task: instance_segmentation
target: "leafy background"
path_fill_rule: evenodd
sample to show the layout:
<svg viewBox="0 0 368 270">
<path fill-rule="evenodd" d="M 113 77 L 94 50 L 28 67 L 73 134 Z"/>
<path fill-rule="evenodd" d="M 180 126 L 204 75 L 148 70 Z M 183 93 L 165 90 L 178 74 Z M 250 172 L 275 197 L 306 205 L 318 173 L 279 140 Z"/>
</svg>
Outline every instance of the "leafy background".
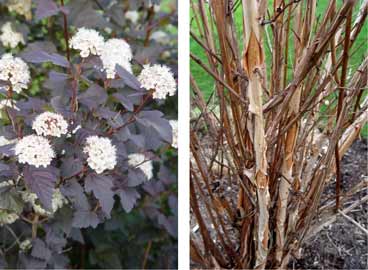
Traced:
<svg viewBox="0 0 368 270">
<path fill-rule="evenodd" d="M 20 243 L 32 237 L 32 226 L 23 220 L 19 220 L 13 224 L 0 227 L 0 268 L 176 268 L 177 264 L 177 151 L 163 143 L 152 140 L 148 141 L 149 136 L 145 134 L 145 145 L 152 144 L 152 157 L 154 161 L 154 179 L 137 186 L 133 190 L 125 189 L 119 200 L 116 195 L 110 218 L 95 220 L 80 213 L 74 214 L 67 206 L 60 209 L 53 218 L 46 221 L 37 227 L 37 238 L 32 240 L 32 249 L 25 251 L 20 249 Z M 45 0 L 32 0 L 32 13 L 25 16 L 7 10 L 8 0 L 0 0 L 0 26 L 10 20 L 26 39 L 26 44 L 13 49 L 6 48 L 0 45 L 0 54 L 7 52 L 22 57 L 31 67 L 32 81 L 24 96 L 20 95 L 15 98 L 26 101 L 16 103 L 21 107 L 21 113 L 14 116 L 28 123 L 37 111 L 46 109 L 55 110 L 65 115 L 69 113 L 65 102 L 68 98 L 59 93 L 68 87 L 65 72 L 68 65 L 66 61 L 66 45 L 63 26 L 63 13 L 67 16 L 70 35 L 82 26 L 96 29 L 106 38 L 116 37 L 123 38 L 131 45 L 134 56 L 134 73 L 139 72 L 140 66 L 148 62 L 169 65 L 177 79 L 177 2 L 173 0 L 158 1 L 140 0 L 92 0 L 64 1 L 65 7 L 61 7 L 61 1 Z M 124 71 L 119 71 L 123 80 L 112 80 L 118 92 L 110 91 L 106 94 L 102 91 L 103 82 L 100 78 L 91 86 L 88 78 L 80 80 L 78 96 L 82 112 L 92 119 L 98 117 L 107 118 L 110 111 L 96 110 L 106 103 L 115 104 L 114 94 L 134 91 L 135 77 L 124 77 Z M 159 102 L 151 102 L 147 105 L 148 115 L 141 114 L 141 123 L 163 124 L 160 115 L 148 113 L 154 111 L 161 111 L 166 119 L 177 119 L 177 96 Z M 73 177 L 80 164 L 68 156 L 67 161 L 61 161 L 61 168 L 56 173 L 66 178 Z M 84 201 L 81 194 L 76 194 L 79 188 L 77 178 L 67 184 L 62 191 L 79 201 Z M 170 42 L 163 44 L 147 38 L 155 30 L 165 31 L 170 38 Z M 18 207 L 26 207 L 14 197 L 5 196 L 10 190 L 0 189 L 0 196 L 2 205 L 11 202 Z M 83 129 L 76 134 L 77 142 L 89 134 L 88 125 L 94 123 L 85 123 L 78 115 L 76 120 L 82 123 Z M 39 172 L 25 167 L 23 172 L 29 181 L 40 181 Z M 129 10 L 137 10 L 141 19 L 135 25 L 123 15 Z M 11 119 L 4 116 L 0 121 L 1 135 L 7 134 Z M 136 98 L 131 100 L 122 99 L 121 104 L 128 107 L 136 106 Z M 13 174 L 0 173 L 0 181 L 5 181 L 10 175 L 21 172 L 13 170 Z M 139 175 L 130 175 L 126 181 L 139 181 Z M 78 53 L 72 50 L 72 62 L 78 62 Z M 152 4 L 160 5 L 160 11 L 152 13 Z M 6 157 L 6 149 L 2 147 L 0 156 Z M 142 138 L 138 135 L 131 135 L 140 143 Z M 41 175 L 51 175 L 53 170 L 49 169 Z M 94 65 L 93 58 L 91 63 L 84 63 L 85 67 Z M 121 121 L 126 122 L 127 116 L 122 116 Z M 110 119 L 106 125 L 114 126 Z M 0 163 L 0 167 L 8 164 Z M 74 220 L 78 215 L 78 223 Z M 90 178 L 98 176 L 91 174 Z"/>
</svg>

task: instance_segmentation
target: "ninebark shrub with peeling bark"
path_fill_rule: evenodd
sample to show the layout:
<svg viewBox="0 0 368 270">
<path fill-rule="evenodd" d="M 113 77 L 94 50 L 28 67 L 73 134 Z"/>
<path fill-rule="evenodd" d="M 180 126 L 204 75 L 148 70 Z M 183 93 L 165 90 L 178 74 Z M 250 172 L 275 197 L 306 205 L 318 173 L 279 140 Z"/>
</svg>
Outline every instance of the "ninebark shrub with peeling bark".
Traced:
<svg viewBox="0 0 368 270">
<path fill-rule="evenodd" d="M 198 86 L 195 76 L 191 74 L 192 98 L 192 109 L 202 112 L 192 121 L 191 140 L 191 208 L 193 217 L 199 226 L 200 238 L 191 235 L 191 260 L 205 268 L 241 268 L 246 269 L 285 268 L 291 258 L 299 249 L 303 241 L 317 232 L 336 215 L 336 210 L 346 211 L 352 208 L 344 208 L 348 197 L 367 188 L 367 182 L 363 180 L 351 190 L 344 194 L 340 193 L 340 160 L 359 134 L 368 119 L 367 111 L 368 99 L 366 94 L 368 58 L 364 59 L 358 68 L 348 64 L 367 16 L 368 1 L 330 1 L 321 18 L 316 17 L 317 1 L 273 1 L 273 5 L 265 0 L 234 1 L 212 0 L 207 3 L 203 0 L 191 0 L 192 22 L 199 31 L 191 32 L 192 40 L 200 45 L 207 58 L 206 64 L 196 55 L 191 52 L 191 59 L 213 78 L 217 110 L 211 111 Z M 211 184 L 219 177 L 229 178 L 230 185 L 236 181 L 237 198 L 225 198 L 212 191 Z M 336 197 L 329 201 L 322 196 L 326 185 L 336 179 Z M 242 36 L 238 36 L 234 16 L 236 9 L 242 9 Z M 271 61 L 266 61 L 265 46 L 269 46 Z M 232 235 L 235 229 L 239 233 L 235 240 Z M 206 220 L 213 224 L 213 232 Z M 271 34 L 267 36 L 266 27 Z"/>
</svg>

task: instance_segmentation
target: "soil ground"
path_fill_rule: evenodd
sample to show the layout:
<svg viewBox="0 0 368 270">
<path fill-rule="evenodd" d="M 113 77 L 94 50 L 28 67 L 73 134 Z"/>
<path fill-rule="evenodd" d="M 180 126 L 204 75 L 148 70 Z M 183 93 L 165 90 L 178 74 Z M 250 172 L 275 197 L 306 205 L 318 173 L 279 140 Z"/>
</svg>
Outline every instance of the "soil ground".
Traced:
<svg viewBox="0 0 368 270">
<path fill-rule="evenodd" d="M 304 246 L 301 254 L 302 258 L 298 260 L 294 259 L 289 266 L 292 269 L 368 269 L 368 235 L 341 215 L 339 215 L 334 223 L 321 231 Z M 343 158 L 342 166 L 343 186 L 343 190 L 347 190 L 356 184 L 363 178 L 368 178 L 368 160 L 367 155 L 368 147 L 367 140 L 360 140 L 355 142 Z M 368 204 L 364 203 L 347 214 L 365 228 L 368 229 Z M 326 194 L 333 195 L 335 182 L 331 182 L 326 190 Z M 367 195 L 367 191 L 355 195 L 350 201 L 356 201 Z"/>
<path fill-rule="evenodd" d="M 335 222 L 325 228 L 303 245 L 301 250 L 299 260 L 293 257 L 289 265 L 289 269 L 368 269 L 368 235 L 344 217 L 339 215 Z M 357 140 L 345 155 L 342 162 L 343 190 L 346 191 L 362 180 L 368 178 L 368 144 L 367 140 Z M 227 198 L 234 198 L 237 194 L 237 185 L 226 179 L 217 179 L 213 185 L 213 191 Z M 366 229 L 368 229 L 368 204 L 364 203 L 346 214 L 353 219 Z M 191 217 L 191 237 L 200 238 L 200 233 L 194 216 Z M 230 221 L 226 226 L 231 233 L 230 237 L 233 243 L 236 243 L 239 236 L 238 230 L 233 228 Z M 358 200 L 367 195 L 367 190 L 354 195 L 344 206 L 346 206 Z M 335 184 L 333 180 L 326 188 L 324 196 L 334 196 Z M 200 198 L 198 198 L 199 206 L 202 213 L 206 213 L 205 206 Z M 215 235 L 213 224 L 207 224 L 213 236 Z M 192 263 L 193 269 L 199 266 Z M 210 222 L 209 216 L 206 221 Z M 198 244 L 202 241 L 196 241 Z"/>
</svg>

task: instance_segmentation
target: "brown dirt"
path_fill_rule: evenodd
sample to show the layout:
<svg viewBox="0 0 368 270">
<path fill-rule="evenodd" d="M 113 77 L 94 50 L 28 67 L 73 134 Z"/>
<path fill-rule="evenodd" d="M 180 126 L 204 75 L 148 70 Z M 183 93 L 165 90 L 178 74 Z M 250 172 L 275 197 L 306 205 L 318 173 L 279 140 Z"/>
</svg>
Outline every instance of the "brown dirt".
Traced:
<svg viewBox="0 0 368 270">
<path fill-rule="evenodd" d="M 303 247 L 301 255 L 302 259 L 293 259 L 289 266 L 292 269 L 368 269 L 368 236 L 360 229 L 345 218 L 339 215 L 334 223 L 324 229 L 307 243 Z M 368 177 L 368 163 L 367 154 L 368 147 L 367 140 L 361 140 L 355 142 L 343 158 L 342 165 L 342 173 L 343 179 L 342 187 L 344 191 L 348 190 L 362 179 Z M 368 229 L 368 204 L 364 203 L 347 214 L 365 228 Z M 335 185 L 333 181 L 326 189 L 326 195 L 334 195 Z M 350 202 L 359 200 L 363 197 L 367 195 L 367 191 L 363 191 L 349 200 Z"/>
<path fill-rule="evenodd" d="M 344 217 L 338 216 L 335 222 L 322 230 L 314 237 L 304 244 L 301 250 L 300 259 L 292 258 L 288 269 L 368 269 L 368 236 Z M 352 187 L 363 179 L 368 177 L 368 163 L 367 154 L 368 147 L 367 140 L 360 140 L 355 142 L 343 158 L 342 165 L 343 184 L 342 189 L 345 191 Z M 227 179 L 217 179 L 210 188 L 221 197 L 232 198 L 237 198 L 237 183 L 232 183 Z M 347 214 L 352 218 L 368 230 L 368 204 L 366 203 L 356 208 Z M 239 232 L 230 221 L 224 226 L 232 232 L 229 236 L 233 243 L 237 242 Z M 194 216 L 191 212 L 191 236 L 200 239 L 200 231 L 196 230 L 197 224 Z M 344 206 L 345 207 L 367 195 L 367 190 L 354 195 Z M 333 180 L 326 189 L 324 196 L 334 196 L 335 188 L 335 184 Z M 214 227 L 209 217 L 205 215 L 205 221 L 214 240 L 215 232 Z M 197 194 L 201 213 L 207 213 L 203 202 Z M 200 267 L 193 262 L 192 268 Z M 198 244 L 202 241 L 196 241 Z"/>
</svg>

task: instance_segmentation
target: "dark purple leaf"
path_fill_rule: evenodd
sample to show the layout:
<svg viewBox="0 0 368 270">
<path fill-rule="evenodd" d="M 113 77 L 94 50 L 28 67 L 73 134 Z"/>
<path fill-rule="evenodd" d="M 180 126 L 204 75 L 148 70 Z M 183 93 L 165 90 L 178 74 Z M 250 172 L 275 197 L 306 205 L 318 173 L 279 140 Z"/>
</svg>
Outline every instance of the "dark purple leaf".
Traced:
<svg viewBox="0 0 368 270">
<path fill-rule="evenodd" d="M 76 180 L 72 179 L 73 180 L 68 180 L 60 189 L 63 195 L 67 197 L 72 203 L 74 207 L 82 211 L 82 210 L 87 211 L 90 209 L 90 206 L 86 196 L 82 187 Z"/>
<path fill-rule="evenodd" d="M 64 97 L 60 96 L 56 96 L 51 99 L 51 105 L 56 112 L 68 117 L 72 115 L 71 109 L 70 111 L 70 106 L 68 106 L 68 102 Z"/>
<path fill-rule="evenodd" d="M 144 136 L 139 134 L 140 135 L 131 135 L 131 137 L 129 138 L 131 142 L 137 146 L 139 148 L 143 148 L 145 145 L 145 138 Z"/>
<path fill-rule="evenodd" d="M 10 144 L 6 145 L 0 146 L 0 154 L 1 154 L 8 157 L 14 156 L 15 154 L 14 150 L 15 144 Z"/>
<path fill-rule="evenodd" d="M 69 75 L 64 73 L 52 71 L 50 71 L 49 74 L 49 79 L 52 81 L 59 82 L 66 81 L 69 77 Z"/>
<path fill-rule="evenodd" d="M 46 235 L 46 240 L 45 240 L 49 248 L 53 250 L 54 251 L 61 252 L 67 243 L 67 240 L 64 234 L 64 231 L 60 229 L 56 226 L 50 226 L 46 225 L 45 227 Z"/>
<path fill-rule="evenodd" d="M 158 195 L 165 190 L 165 189 L 162 183 L 157 181 L 151 181 L 144 184 L 143 189 L 147 192 L 152 196 L 156 196 Z"/>
<path fill-rule="evenodd" d="M 162 140 L 161 137 L 155 129 L 151 127 L 140 127 L 140 131 L 141 133 L 145 138 L 145 149 L 149 150 L 150 149 L 155 150 L 153 151 L 157 150 L 165 145 L 167 145 L 167 143 Z"/>
<path fill-rule="evenodd" d="M 76 1 L 70 1 L 68 7 L 70 11 L 68 15 L 68 20 L 70 24 L 78 28 L 82 27 L 93 28 L 98 28 L 102 29 L 108 25 L 107 21 L 105 20 L 103 15 L 97 12 L 93 7 L 94 1 L 86 0 L 80 0 Z"/>
<path fill-rule="evenodd" d="M 73 222 L 73 227 L 80 228 L 87 228 L 89 227 L 96 228 L 100 221 L 96 213 L 88 210 L 78 210 L 74 213 Z"/>
<path fill-rule="evenodd" d="M 76 241 L 82 244 L 85 244 L 84 238 L 82 233 L 80 229 L 74 228 L 72 228 L 71 232 L 69 237 L 75 241 Z"/>
<path fill-rule="evenodd" d="M 132 135 L 128 127 L 124 127 L 124 128 L 119 129 L 119 131 L 115 133 L 115 137 L 120 141 L 124 142 L 128 140 Z"/>
<path fill-rule="evenodd" d="M 176 196 L 172 195 L 170 195 L 169 198 L 168 202 L 172 212 L 177 218 L 178 215 L 178 198 Z"/>
<path fill-rule="evenodd" d="M 58 254 L 54 253 L 51 258 L 48 262 L 49 263 L 47 264 L 52 266 L 52 269 L 68 269 L 69 264 L 70 262 L 69 258 L 65 255 L 61 254 Z"/>
<path fill-rule="evenodd" d="M 127 186 L 130 187 L 135 187 L 143 183 L 147 180 L 147 177 L 145 175 L 142 170 L 138 169 L 129 169 L 128 172 L 128 181 Z"/>
<path fill-rule="evenodd" d="M 176 175 L 172 174 L 167 167 L 163 166 L 161 166 L 158 174 L 158 178 L 166 185 L 169 185 L 176 182 Z"/>
<path fill-rule="evenodd" d="M 49 17 L 55 15 L 59 12 L 59 8 L 58 7 L 53 0 L 36 0 L 36 4 L 37 4 L 35 15 L 36 15 L 37 20 L 41 20 L 41 19 Z"/>
<path fill-rule="evenodd" d="M 39 259 L 47 261 L 51 258 L 51 252 L 50 250 L 42 240 L 38 238 L 37 238 L 32 241 L 32 250 L 31 255 L 36 258 Z"/>
<path fill-rule="evenodd" d="M 60 169 L 61 173 L 61 176 L 64 178 L 69 178 L 78 174 L 82 172 L 83 168 L 83 163 L 80 159 L 76 159 L 72 157 L 70 157 L 62 160 L 62 164 Z"/>
<path fill-rule="evenodd" d="M 116 72 L 125 83 L 126 85 L 135 90 L 141 90 L 141 85 L 135 76 L 126 70 L 126 69 L 119 65 L 116 65 Z"/>
<path fill-rule="evenodd" d="M 84 92 L 78 96 L 78 100 L 83 104 L 87 106 L 90 109 L 95 109 L 100 105 L 105 103 L 108 97 L 105 89 L 96 84 L 94 84 L 91 86 Z"/>
<path fill-rule="evenodd" d="M 28 255 L 24 253 L 20 253 L 19 255 L 19 259 L 21 266 L 20 268 L 23 269 L 45 269 L 47 265 L 47 262 L 44 260 L 42 260 L 34 258 L 30 255 Z"/>
<path fill-rule="evenodd" d="M 30 43 L 29 43 L 25 49 L 24 49 L 20 55 L 20 57 L 22 57 L 22 53 L 26 52 L 35 51 L 44 51 L 49 53 L 53 53 L 57 52 L 57 48 L 56 47 L 52 42 L 46 41 L 38 41 Z"/>
<path fill-rule="evenodd" d="M 10 169 L 9 165 L 2 163 L 0 163 L 0 173 L 3 171 L 9 170 Z"/>
<path fill-rule="evenodd" d="M 157 62 L 157 60 L 160 55 L 165 49 L 164 47 L 160 46 L 157 44 L 153 44 L 152 46 L 146 47 L 141 46 L 137 51 L 137 53 L 134 57 L 134 58 L 138 63 L 145 64 L 149 59 L 149 62 L 154 63 L 152 62 Z"/>
<path fill-rule="evenodd" d="M 166 217 L 165 215 L 161 214 L 158 217 L 158 223 L 163 226 L 170 235 L 174 237 L 177 237 L 177 229 L 178 231 L 177 224 L 177 220 L 176 218 L 171 216 L 172 217 Z"/>
<path fill-rule="evenodd" d="M 87 137 L 94 135 L 96 135 L 96 133 L 95 131 L 83 128 L 79 128 L 81 129 L 78 129 L 75 135 L 76 137 L 76 141 L 77 139 L 78 143 L 83 144 L 85 141 Z"/>
<path fill-rule="evenodd" d="M 30 166 L 25 166 L 23 173 L 24 173 L 24 178 L 25 182 L 29 189 L 37 195 L 39 199 L 43 206 L 47 209 L 52 209 L 52 199 L 56 181 L 57 181 L 57 174 L 56 169 L 51 167 L 43 168 L 37 168 Z"/>
<path fill-rule="evenodd" d="M 1 164 L 7 166 L 2 169 L 0 167 L 0 176 L 6 177 L 8 179 L 14 179 L 19 175 L 18 166 L 14 163 L 10 164 Z"/>
<path fill-rule="evenodd" d="M 37 42 L 39 43 L 34 43 L 29 45 L 26 50 L 23 51 L 20 55 L 25 61 L 33 63 L 38 63 L 51 62 L 56 65 L 64 67 L 69 67 L 69 63 L 65 57 L 58 54 L 53 50 L 54 48 L 50 45 L 47 44 L 49 43 L 45 43 Z"/>
<path fill-rule="evenodd" d="M 85 188 L 86 192 L 92 192 L 99 201 L 103 212 L 109 217 L 114 204 L 114 194 L 112 190 L 113 184 L 113 179 L 107 176 L 93 174 L 87 176 L 85 182 Z"/>
<path fill-rule="evenodd" d="M 132 210 L 137 201 L 140 197 L 140 195 L 136 190 L 135 188 L 126 188 L 122 189 L 119 189 L 117 192 L 118 196 L 119 194 L 121 204 L 125 211 L 128 213 Z"/>
<path fill-rule="evenodd" d="M 133 111 L 134 109 L 133 103 L 125 96 L 121 94 L 117 93 L 116 92 L 113 96 L 129 111 Z"/>
<path fill-rule="evenodd" d="M 172 139 L 172 129 L 170 124 L 168 120 L 163 118 L 162 119 L 163 113 L 159 111 L 142 111 L 138 116 L 136 121 L 146 127 L 151 127 L 155 129 L 161 137 L 163 139 L 167 142 L 171 143 Z"/>
<path fill-rule="evenodd" d="M 16 106 L 21 110 L 23 111 L 23 110 L 27 112 L 28 113 L 34 111 L 43 111 L 44 106 L 45 108 L 46 103 L 45 101 L 38 98 L 35 98 L 29 97 L 26 101 L 22 100 L 17 102 Z"/>
</svg>

